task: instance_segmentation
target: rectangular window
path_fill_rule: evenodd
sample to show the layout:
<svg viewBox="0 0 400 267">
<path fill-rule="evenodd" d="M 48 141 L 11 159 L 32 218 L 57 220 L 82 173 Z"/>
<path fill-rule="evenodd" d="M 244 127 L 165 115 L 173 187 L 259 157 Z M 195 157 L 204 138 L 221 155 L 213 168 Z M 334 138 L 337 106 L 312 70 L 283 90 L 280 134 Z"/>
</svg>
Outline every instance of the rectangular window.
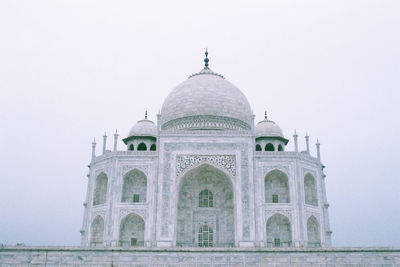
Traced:
<svg viewBox="0 0 400 267">
<path fill-rule="evenodd" d="M 139 194 L 134 194 L 133 197 L 133 201 L 134 203 L 138 203 L 139 201 Z"/>
<path fill-rule="evenodd" d="M 278 203 L 278 195 L 274 195 L 276 194 L 272 195 L 272 203 Z"/>
<path fill-rule="evenodd" d="M 274 247 L 280 247 L 281 245 L 280 239 L 279 238 L 275 238 L 274 241 Z"/>
<path fill-rule="evenodd" d="M 137 244 L 137 239 L 135 238 L 131 238 L 131 246 L 136 246 Z"/>
</svg>

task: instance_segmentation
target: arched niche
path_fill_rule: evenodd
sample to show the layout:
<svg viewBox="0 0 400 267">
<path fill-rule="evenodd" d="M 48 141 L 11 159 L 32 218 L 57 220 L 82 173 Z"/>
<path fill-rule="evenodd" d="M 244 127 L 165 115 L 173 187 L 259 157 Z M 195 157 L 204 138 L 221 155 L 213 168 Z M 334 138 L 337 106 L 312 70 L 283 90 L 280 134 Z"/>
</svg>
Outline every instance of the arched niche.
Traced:
<svg viewBox="0 0 400 267">
<path fill-rule="evenodd" d="M 256 144 L 256 149 L 255 147 L 256 151 L 262 151 L 261 145 L 260 144 Z"/>
<path fill-rule="evenodd" d="M 156 151 L 156 144 L 152 144 L 150 147 L 150 151 Z"/>
<path fill-rule="evenodd" d="M 96 177 L 94 190 L 93 197 L 93 206 L 103 204 L 106 202 L 107 190 L 107 186 L 108 180 L 107 175 L 103 172 Z"/>
<path fill-rule="evenodd" d="M 123 180 L 122 195 L 121 202 L 130 203 L 141 203 L 146 202 L 147 184 L 147 177 L 141 170 L 135 169 L 130 171 L 124 175 Z"/>
<path fill-rule="evenodd" d="M 279 170 L 273 170 L 268 173 L 265 177 L 265 203 L 289 203 L 290 201 L 289 184 L 287 175 L 283 172 Z"/>
<path fill-rule="evenodd" d="M 278 146 L 278 151 L 284 151 L 283 147 L 280 143 Z"/>
<path fill-rule="evenodd" d="M 305 204 L 311 205 L 314 206 L 318 206 L 318 200 L 316 184 L 315 178 L 309 173 L 307 174 L 306 174 L 304 178 Z"/>
<path fill-rule="evenodd" d="M 130 144 L 128 148 L 129 151 L 134 151 L 134 145 L 132 144 Z"/>
<path fill-rule="evenodd" d="M 123 247 L 129 247 L 144 246 L 144 241 L 145 223 L 142 217 L 134 213 L 128 215 L 121 221 L 120 226 L 119 241 L 119 245 Z"/>
<path fill-rule="evenodd" d="M 234 246 L 235 239 L 234 216 L 234 198 L 233 187 L 230 179 L 226 173 L 215 167 L 205 163 L 187 172 L 180 180 L 177 207 L 177 216 L 176 239 L 177 246 L 184 247 L 197 247 L 199 243 L 198 232 L 201 226 L 206 225 L 213 230 L 213 247 L 230 247 Z M 200 194 L 202 191 L 204 197 L 207 189 L 207 197 L 213 196 L 213 203 L 207 207 L 202 207 L 199 202 Z"/>
<path fill-rule="evenodd" d="M 90 246 L 103 246 L 103 242 L 104 242 L 103 238 L 104 232 L 104 222 L 103 218 L 99 215 L 97 215 L 93 221 L 92 221 L 90 230 L 91 234 L 90 241 Z"/>
<path fill-rule="evenodd" d="M 292 247 L 291 228 L 291 224 L 288 218 L 281 214 L 277 213 L 269 218 L 266 225 L 267 241 L 267 247 Z"/>
<path fill-rule="evenodd" d="M 321 245 L 320 234 L 320 230 L 318 221 L 314 216 L 310 216 L 308 220 L 307 221 L 307 228 L 308 246 L 311 247 L 320 247 Z"/>
</svg>

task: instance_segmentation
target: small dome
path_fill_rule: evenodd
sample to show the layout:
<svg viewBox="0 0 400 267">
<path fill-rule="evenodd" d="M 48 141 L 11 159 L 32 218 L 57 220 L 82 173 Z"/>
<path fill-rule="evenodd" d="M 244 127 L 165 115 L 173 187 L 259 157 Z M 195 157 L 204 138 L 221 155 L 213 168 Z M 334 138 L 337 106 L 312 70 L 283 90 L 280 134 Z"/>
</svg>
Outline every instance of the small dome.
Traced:
<svg viewBox="0 0 400 267">
<path fill-rule="evenodd" d="M 261 137 L 279 137 L 284 138 L 283 132 L 282 131 L 280 127 L 272 121 L 267 119 L 265 119 L 257 124 L 255 128 L 255 132 L 256 138 Z"/>
<path fill-rule="evenodd" d="M 143 120 L 139 120 L 131 129 L 129 133 L 128 138 L 134 136 L 149 136 L 156 137 L 157 135 L 157 127 L 152 120 L 144 119 Z"/>
<path fill-rule="evenodd" d="M 215 73 L 206 67 L 200 72 L 193 75 L 176 87 L 167 97 L 163 104 L 161 111 L 161 124 L 163 130 L 170 129 L 238 129 L 250 130 L 252 122 L 252 111 L 249 102 L 243 93 L 235 86 L 220 75 Z"/>
</svg>

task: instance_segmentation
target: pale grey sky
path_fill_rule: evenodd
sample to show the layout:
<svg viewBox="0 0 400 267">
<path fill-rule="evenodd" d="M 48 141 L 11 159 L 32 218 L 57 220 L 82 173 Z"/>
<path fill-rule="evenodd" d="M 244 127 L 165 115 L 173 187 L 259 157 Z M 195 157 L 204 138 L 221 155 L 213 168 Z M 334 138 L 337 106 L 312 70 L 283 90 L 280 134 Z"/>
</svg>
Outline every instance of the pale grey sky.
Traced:
<svg viewBox="0 0 400 267">
<path fill-rule="evenodd" d="M 293 150 L 292 134 L 295 128 L 299 134 L 301 149 L 305 147 L 303 135 L 308 131 L 313 145 L 319 137 L 327 178 L 326 182 L 334 246 L 400 246 L 400 177 L 399 173 L 400 125 L 398 117 L 400 113 L 400 1 L 377 0 L 295 1 L 104 1 L 97 0 L 33 1 L 1 0 L 0 8 L 0 243 L 13 244 L 20 242 L 30 245 L 78 245 L 87 183 L 87 174 L 92 139 L 100 140 L 105 130 L 110 135 L 117 129 L 124 138 L 132 125 L 142 117 L 146 109 L 153 120 L 168 93 L 188 76 L 202 69 L 204 48 L 209 48 L 210 67 L 240 88 L 248 98 L 259 122 L 266 108 L 274 121 L 279 124 L 290 141 L 288 149 Z M 126 149 L 120 141 L 119 149 Z"/>
</svg>

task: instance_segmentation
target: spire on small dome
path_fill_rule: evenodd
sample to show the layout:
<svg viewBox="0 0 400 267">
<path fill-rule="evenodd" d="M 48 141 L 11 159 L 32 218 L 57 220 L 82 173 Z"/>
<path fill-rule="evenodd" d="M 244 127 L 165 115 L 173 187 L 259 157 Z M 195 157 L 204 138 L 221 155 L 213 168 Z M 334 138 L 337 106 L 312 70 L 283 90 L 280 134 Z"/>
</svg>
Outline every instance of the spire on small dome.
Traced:
<svg viewBox="0 0 400 267">
<path fill-rule="evenodd" d="M 208 61 L 209 63 L 208 55 L 208 51 L 206 47 L 205 56 L 206 56 L 204 60 L 205 64 L 205 67 L 208 68 Z"/>
<path fill-rule="evenodd" d="M 265 120 L 267 120 L 267 111 L 265 111 Z"/>
<path fill-rule="evenodd" d="M 147 109 L 145 112 L 145 119 L 147 119 Z"/>
</svg>

